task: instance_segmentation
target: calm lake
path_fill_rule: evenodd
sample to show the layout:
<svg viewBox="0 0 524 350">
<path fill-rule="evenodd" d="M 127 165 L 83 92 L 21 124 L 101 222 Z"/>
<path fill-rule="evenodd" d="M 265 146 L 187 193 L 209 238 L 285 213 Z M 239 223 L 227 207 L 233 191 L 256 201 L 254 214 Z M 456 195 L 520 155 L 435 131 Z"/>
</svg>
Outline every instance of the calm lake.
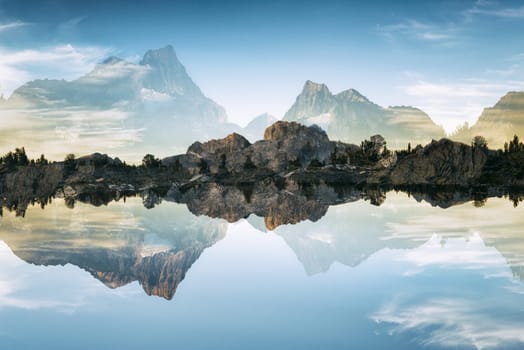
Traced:
<svg viewBox="0 0 524 350">
<path fill-rule="evenodd" d="M 192 214 L 186 205 L 163 201 L 150 209 L 145 208 L 141 198 L 130 198 L 100 206 L 76 203 L 74 209 L 68 208 L 62 199 L 56 199 L 42 210 L 39 206 L 29 207 L 23 218 L 4 209 L 0 222 L 0 341 L 2 349 L 148 349 L 164 347 L 187 349 L 523 349 L 524 342 L 524 205 L 516 206 L 506 198 L 490 198 L 481 208 L 469 202 L 443 209 L 414 199 L 403 193 L 389 192 L 380 207 L 361 200 L 329 207 L 324 216 L 285 225 L 270 225 L 273 231 L 266 230 L 268 221 L 254 215 L 234 223 Z"/>
</svg>

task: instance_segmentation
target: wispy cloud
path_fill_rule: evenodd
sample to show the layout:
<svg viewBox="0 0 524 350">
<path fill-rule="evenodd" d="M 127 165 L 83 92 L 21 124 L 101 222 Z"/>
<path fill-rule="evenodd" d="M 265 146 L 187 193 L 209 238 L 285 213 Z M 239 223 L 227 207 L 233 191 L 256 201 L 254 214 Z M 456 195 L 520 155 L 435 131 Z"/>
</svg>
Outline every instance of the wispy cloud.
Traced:
<svg viewBox="0 0 524 350">
<path fill-rule="evenodd" d="M 403 286 L 369 317 L 377 323 L 378 331 L 384 331 L 393 336 L 401 334 L 408 336 L 423 347 L 427 346 L 434 347 L 454 348 L 473 347 L 477 349 L 498 348 L 507 348 L 511 345 L 524 343 L 521 321 L 521 314 L 514 309 L 522 297 L 522 282 L 514 278 L 507 262 L 507 257 L 500 253 L 500 241 L 497 248 L 488 246 L 478 233 L 467 237 L 444 238 L 435 235 L 426 243 L 415 249 L 393 251 L 393 262 L 406 263 L 403 275 L 414 281 L 407 287 Z M 440 219 L 429 219 L 444 228 L 449 221 Z M 423 230 L 429 231 L 435 229 L 435 224 L 424 222 Z M 425 277 L 429 275 L 435 277 L 433 285 L 429 286 Z M 456 218 L 459 219 L 460 208 L 454 208 Z M 482 283 L 482 288 L 469 288 Z M 503 213 L 503 206 L 494 206 Z M 515 238 L 521 233 L 516 229 Z M 437 226 L 436 231 L 442 232 Z M 480 217 L 484 214 L 474 214 Z"/>
<path fill-rule="evenodd" d="M 378 323 L 386 323 L 391 325 L 389 332 L 394 334 L 427 330 L 428 337 L 421 340 L 422 345 L 438 345 L 446 347 L 454 347 L 473 346 L 477 349 L 500 347 L 504 345 L 519 343 L 524 343 L 524 335 L 519 319 L 501 319 L 500 313 L 494 312 L 495 307 L 487 310 L 471 301 L 457 299 L 435 298 L 419 304 L 409 305 L 399 305 L 392 303 L 385 305 L 371 317 Z"/>
<path fill-rule="evenodd" d="M 41 49 L 11 50 L 0 46 L 0 92 L 8 95 L 16 88 L 29 80 L 40 78 L 57 78 L 70 79 L 78 77 L 84 74 L 93 68 L 95 64 L 110 53 L 111 49 L 93 46 L 74 46 L 70 44 L 66 44 Z"/>
<path fill-rule="evenodd" d="M 5 152 L 13 147 L 13 140 L 24 145 L 32 157 L 37 157 L 39 153 L 45 153 L 49 159 L 63 159 L 67 153 L 86 154 L 101 151 L 128 159 L 135 160 L 132 155 L 140 153 L 132 147 L 143 142 L 144 129 L 134 125 L 135 115 L 115 108 L 106 110 L 73 108 L 58 108 L 50 110 L 42 109 L 18 110 L 11 110 L 0 111 L 0 119 L 2 123 L 0 130 L 0 151 Z"/>
<path fill-rule="evenodd" d="M 470 20 L 477 16 L 489 16 L 508 19 L 524 19 L 524 6 L 516 7 L 502 7 L 495 2 L 480 0 L 475 3 L 472 7 L 464 11 L 464 16 Z"/>
<path fill-rule="evenodd" d="M 130 63 L 122 60 L 108 65 L 100 65 L 88 75 L 82 78 L 82 83 L 97 84 L 101 85 L 106 84 L 113 80 L 122 78 L 127 77 L 133 77 L 137 78 L 144 74 L 149 70 L 148 66 L 142 66 Z"/>
<path fill-rule="evenodd" d="M 398 36 L 421 41 L 437 43 L 443 44 L 441 43 L 451 44 L 456 38 L 456 29 L 452 26 L 438 26 L 433 24 L 425 23 L 411 19 L 395 24 L 382 26 L 377 27 L 379 32 L 386 37 L 393 39 Z"/>
<path fill-rule="evenodd" d="M 5 32 L 11 30 L 29 25 L 29 23 L 20 21 L 13 21 L 15 22 L 4 23 L 0 23 L 0 33 Z"/>
</svg>

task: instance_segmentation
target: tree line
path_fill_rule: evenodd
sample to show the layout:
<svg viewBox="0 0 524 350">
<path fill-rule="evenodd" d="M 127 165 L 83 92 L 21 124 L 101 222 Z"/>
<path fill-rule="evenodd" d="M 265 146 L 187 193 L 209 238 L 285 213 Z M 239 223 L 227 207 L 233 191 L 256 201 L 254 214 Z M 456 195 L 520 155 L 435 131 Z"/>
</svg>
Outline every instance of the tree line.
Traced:
<svg viewBox="0 0 524 350">
<path fill-rule="evenodd" d="M 14 152 L 11 151 L 0 157 L 0 165 L 3 165 L 10 169 L 17 166 L 38 165 L 46 165 L 50 163 L 43 154 L 38 158 L 29 160 L 24 147 L 20 148 L 16 148 Z"/>
</svg>

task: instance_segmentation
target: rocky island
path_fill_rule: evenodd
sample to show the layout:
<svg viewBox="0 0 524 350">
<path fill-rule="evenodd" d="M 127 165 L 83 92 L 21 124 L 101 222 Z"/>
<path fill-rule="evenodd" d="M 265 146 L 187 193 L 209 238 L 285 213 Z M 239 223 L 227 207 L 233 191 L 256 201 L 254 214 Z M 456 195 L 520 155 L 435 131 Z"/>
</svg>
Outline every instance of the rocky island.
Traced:
<svg viewBox="0 0 524 350">
<path fill-rule="evenodd" d="M 266 128 L 263 140 L 251 143 L 241 135 L 234 133 L 222 139 L 193 143 L 184 154 L 158 159 L 151 155 L 145 155 L 141 166 L 129 165 L 119 159 L 97 153 L 79 158 L 69 155 L 63 162 L 49 162 L 43 157 L 29 161 L 22 148 L 1 157 L 0 168 L 0 206 L 23 216 L 28 205 L 33 204 L 45 205 L 54 198 L 64 198 L 69 207 L 80 201 L 99 205 L 128 196 L 142 195 L 145 207 L 152 207 L 163 198 L 187 204 L 192 212 L 234 221 L 254 213 L 265 218 L 269 229 L 280 224 L 321 217 L 329 205 L 362 198 L 369 199 L 375 204 L 380 204 L 384 192 L 393 189 L 416 193 L 436 205 L 447 206 L 467 200 L 481 201 L 488 197 L 520 192 L 524 185 L 524 145 L 516 137 L 507 144 L 504 150 L 490 150 L 482 137 L 475 137 L 471 145 L 444 139 L 398 151 L 389 150 L 383 137 L 377 134 L 357 145 L 330 140 L 325 132 L 317 126 L 305 126 L 295 122 L 279 121 Z M 517 195 L 515 200 L 517 204 L 521 197 Z"/>
</svg>

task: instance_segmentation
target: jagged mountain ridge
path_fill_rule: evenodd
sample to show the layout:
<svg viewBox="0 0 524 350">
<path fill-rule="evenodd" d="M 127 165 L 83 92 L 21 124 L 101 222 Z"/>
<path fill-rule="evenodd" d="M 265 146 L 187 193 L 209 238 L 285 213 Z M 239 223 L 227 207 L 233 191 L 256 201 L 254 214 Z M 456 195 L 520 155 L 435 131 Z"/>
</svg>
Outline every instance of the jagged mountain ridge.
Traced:
<svg viewBox="0 0 524 350">
<path fill-rule="evenodd" d="M 139 63 L 135 64 L 114 56 L 107 58 L 85 75 L 73 81 L 57 80 L 37 80 L 29 82 L 15 90 L 7 101 L 11 101 L 33 106 L 65 106 L 69 105 L 105 108 L 121 102 L 130 103 L 151 100 L 167 101 L 171 99 L 177 99 L 180 104 L 188 103 L 184 100 L 193 101 L 196 105 L 209 104 L 208 111 L 209 119 L 219 122 L 226 122 L 226 114 L 223 108 L 206 97 L 188 74 L 185 68 L 177 57 L 173 47 L 169 45 L 160 49 L 147 51 Z M 198 107 L 193 113 L 198 112 Z"/>
<path fill-rule="evenodd" d="M 4 123 L 0 133 L 4 135 L 0 147 L 10 149 L 15 142 L 21 142 L 28 149 L 38 149 L 44 151 L 50 158 L 63 159 L 66 153 L 81 153 L 102 150 L 137 161 L 143 156 L 144 152 L 167 155 L 183 149 L 196 139 L 222 137 L 241 128 L 228 122 L 225 109 L 206 96 L 191 78 L 177 56 L 172 45 L 160 49 L 147 51 L 139 63 L 132 63 L 117 57 L 110 57 L 95 66 L 93 70 L 73 81 L 44 79 L 29 82 L 16 89 L 7 100 L 0 101 L 0 119 L 18 119 L 21 123 Z M 68 151 L 59 151 L 67 145 Z M 90 149 L 91 145 L 97 148 Z"/>
<path fill-rule="evenodd" d="M 348 142 L 359 142 L 373 134 L 382 134 L 388 141 L 388 145 L 393 148 L 405 148 L 408 143 L 417 144 L 424 144 L 434 139 L 439 139 L 445 136 L 443 128 L 435 124 L 427 114 L 417 108 L 409 107 L 394 107 L 384 108 L 372 102 L 355 89 L 349 89 L 334 95 L 325 84 L 319 84 L 308 80 L 293 105 L 284 116 L 283 120 L 300 122 L 307 125 L 316 124 L 324 128 L 332 138 Z"/>
<path fill-rule="evenodd" d="M 104 151 L 130 160 L 139 161 L 144 152 L 166 156 L 181 151 L 194 140 L 223 137 L 232 132 L 240 133 L 255 141 L 276 118 L 266 115 L 258 116 L 244 128 L 227 121 L 227 114 L 222 107 L 207 97 L 192 79 L 178 58 L 172 45 L 160 49 L 147 51 L 139 63 L 132 63 L 114 56 L 107 58 L 85 75 L 72 81 L 46 79 L 29 82 L 19 88 L 7 99 L 0 99 L 0 117 L 24 120 L 25 129 L 2 125 L 0 132 L 0 147 L 7 151 L 13 147 L 13 140 L 26 146 L 27 150 L 40 149 L 52 158 L 63 159 L 66 150 L 56 156 L 52 153 L 67 146 L 70 151 L 86 153 Z M 423 144 L 445 136 L 444 130 L 435 124 L 427 114 L 417 108 L 406 106 L 382 107 L 374 103 L 355 89 L 349 89 L 334 95 L 326 85 L 307 81 L 302 92 L 284 116 L 284 120 L 297 121 L 307 125 L 316 124 L 324 128 L 332 139 L 355 143 L 379 133 L 386 137 L 389 148 L 404 148 L 409 144 Z M 515 134 L 524 134 L 524 92 L 510 92 L 493 107 L 486 109 L 473 127 L 456 134 L 452 138 L 469 143 L 473 136 L 481 134 L 487 138 L 490 145 L 500 147 Z M 90 150 L 90 145 L 103 145 Z"/>
</svg>

